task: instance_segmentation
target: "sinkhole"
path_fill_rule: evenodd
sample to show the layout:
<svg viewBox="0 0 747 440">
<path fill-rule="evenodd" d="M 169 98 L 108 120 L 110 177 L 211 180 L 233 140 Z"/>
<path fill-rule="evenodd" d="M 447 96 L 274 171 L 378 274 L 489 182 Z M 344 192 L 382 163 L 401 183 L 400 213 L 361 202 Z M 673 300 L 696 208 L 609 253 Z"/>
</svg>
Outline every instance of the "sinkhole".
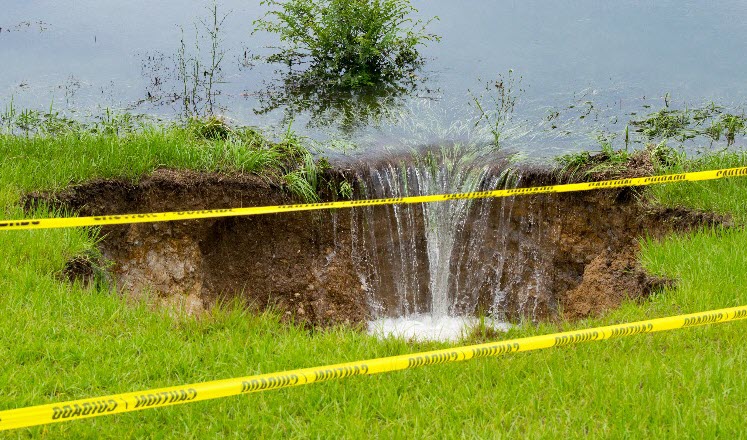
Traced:
<svg viewBox="0 0 747 440">
<path fill-rule="evenodd" d="M 107 272 L 119 292 L 136 297 L 146 295 L 190 313 L 200 313 L 221 301 L 240 299 L 247 306 L 260 311 L 271 307 L 287 319 L 313 326 L 360 324 L 379 336 L 393 334 L 416 339 L 456 339 L 479 317 L 495 328 L 504 329 L 512 322 L 550 319 L 561 314 L 571 319 L 602 313 L 629 298 L 641 298 L 670 281 L 649 275 L 637 261 L 638 240 L 644 236 L 655 236 L 724 221 L 716 215 L 682 209 L 657 208 L 648 203 L 642 188 L 620 188 L 571 193 L 460 200 L 423 204 L 399 204 L 346 209 L 103 227 L 100 247 L 103 257 L 111 263 Z M 137 213 L 287 204 L 297 202 L 273 180 L 252 175 L 200 173 L 189 171 L 159 170 L 135 183 L 118 180 L 100 180 L 74 186 L 53 195 L 31 194 L 27 206 L 42 199 L 86 215 Z M 481 155 L 458 148 L 441 148 L 422 154 L 339 163 L 329 172 L 332 179 L 347 179 L 355 184 L 354 198 L 376 198 L 514 188 L 561 183 L 564 176 L 545 166 L 516 165 L 507 157 Z"/>
</svg>

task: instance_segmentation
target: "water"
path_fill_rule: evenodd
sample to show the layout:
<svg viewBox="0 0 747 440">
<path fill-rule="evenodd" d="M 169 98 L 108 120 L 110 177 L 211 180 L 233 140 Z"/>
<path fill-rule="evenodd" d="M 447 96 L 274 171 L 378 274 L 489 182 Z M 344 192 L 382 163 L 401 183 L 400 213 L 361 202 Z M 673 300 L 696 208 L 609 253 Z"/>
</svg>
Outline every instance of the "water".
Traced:
<svg viewBox="0 0 747 440">
<path fill-rule="evenodd" d="M 661 1 L 603 2 L 576 0 L 567 2 L 474 0 L 467 5 L 447 0 L 414 0 L 423 17 L 440 16 L 430 29 L 443 38 L 422 50 L 428 61 L 421 73 L 426 82 L 412 94 L 390 99 L 384 111 L 360 100 L 348 100 L 319 108 L 312 97 L 293 115 L 294 127 L 318 139 L 345 135 L 376 155 L 383 146 L 417 141 L 436 142 L 444 130 L 474 117 L 469 95 L 482 89 L 484 83 L 511 69 L 521 78 L 517 108 L 504 136 L 506 147 L 543 157 L 567 151 L 596 147 L 597 130 L 622 131 L 631 113 L 643 114 L 663 106 L 663 95 L 670 93 L 672 106 L 698 105 L 712 100 L 732 108 L 741 108 L 747 98 L 747 85 L 741 80 L 747 61 L 742 55 L 747 47 L 747 4 L 737 0 L 715 2 L 665 0 Z M 17 108 L 55 108 L 79 115 L 100 114 L 105 107 L 169 117 L 177 116 L 182 108 L 169 97 L 181 86 L 175 80 L 175 60 L 184 28 L 188 52 L 197 52 L 192 46 L 195 23 L 209 18 L 206 0 L 152 2 L 143 0 L 114 3 L 86 0 L 71 2 L 7 0 L 0 15 L 0 105 L 13 99 Z M 251 23 L 265 12 L 259 1 L 229 0 L 220 2 L 220 14 L 228 13 L 220 32 L 225 56 L 216 101 L 221 112 L 238 123 L 278 128 L 288 122 L 286 111 L 295 103 L 282 101 L 279 108 L 262 113 L 261 92 L 278 81 L 276 67 L 258 63 L 247 67 L 244 54 L 267 54 L 265 47 L 276 43 L 272 35 L 251 32 Z M 372 113 L 390 115 L 376 125 L 365 117 Z M 206 56 L 207 42 L 202 40 L 202 58 Z"/>
<path fill-rule="evenodd" d="M 392 318 L 383 318 L 372 321 L 368 325 L 368 333 L 381 338 L 392 337 L 421 341 L 457 341 L 469 335 L 470 330 L 476 328 L 480 323 L 478 318 L 464 316 L 460 317 L 446 316 L 435 317 L 431 315 L 415 315 L 406 317 Z M 506 331 L 510 328 L 510 324 L 487 317 L 482 323 L 485 327 L 497 331 Z"/>
<path fill-rule="evenodd" d="M 457 338 L 473 322 L 472 315 L 490 313 L 501 324 L 500 303 L 504 296 L 500 290 L 500 275 L 497 281 L 485 273 L 503 269 L 503 261 L 485 257 L 484 252 L 503 240 L 505 249 L 505 234 L 493 225 L 493 209 L 499 206 L 510 211 L 513 201 L 509 199 L 467 199 L 437 203 L 372 207 L 353 211 L 354 259 L 358 262 L 362 284 L 367 287 L 369 303 L 376 319 L 368 328 L 372 333 L 402 335 L 418 339 L 431 339 L 440 334 L 447 339 Z M 366 196 L 379 198 L 457 192 L 469 192 L 503 187 L 509 179 L 503 170 L 509 160 L 497 153 L 488 153 L 478 146 L 472 144 L 450 146 L 374 162 L 366 161 L 358 167 L 358 180 L 365 183 Z"/>
</svg>

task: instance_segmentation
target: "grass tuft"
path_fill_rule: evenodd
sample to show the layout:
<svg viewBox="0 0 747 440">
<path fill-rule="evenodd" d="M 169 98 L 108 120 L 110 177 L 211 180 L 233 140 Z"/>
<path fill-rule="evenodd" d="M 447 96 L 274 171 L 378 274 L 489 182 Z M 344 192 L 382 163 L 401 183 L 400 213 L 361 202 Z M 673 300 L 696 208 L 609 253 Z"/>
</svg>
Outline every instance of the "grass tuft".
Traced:
<svg viewBox="0 0 747 440">
<path fill-rule="evenodd" d="M 43 120 L 37 122 L 22 134 L 7 131 L 0 134 L 0 201 L 4 207 L 17 203 L 23 193 L 39 190 L 59 190 L 69 185 L 97 178 L 123 178 L 135 181 L 159 168 L 191 169 L 208 172 L 240 172 L 274 176 L 289 184 L 288 190 L 305 201 L 316 201 L 326 161 L 317 161 L 307 147 L 305 140 L 288 129 L 282 140 L 274 142 L 253 127 L 233 128 L 220 118 L 190 119 L 186 125 L 143 123 L 135 127 L 134 117 L 108 115 L 100 122 L 87 125 L 78 123 L 75 127 L 61 131 L 49 129 Z"/>
</svg>

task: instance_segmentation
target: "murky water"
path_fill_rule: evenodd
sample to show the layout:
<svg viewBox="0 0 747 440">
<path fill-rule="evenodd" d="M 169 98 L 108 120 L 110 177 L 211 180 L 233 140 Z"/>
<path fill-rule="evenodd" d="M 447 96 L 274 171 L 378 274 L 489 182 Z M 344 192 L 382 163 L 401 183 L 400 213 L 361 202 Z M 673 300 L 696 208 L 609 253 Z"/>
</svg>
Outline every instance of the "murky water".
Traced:
<svg viewBox="0 0 747 440">
<path fill-rule="evenodd" d="M 475 0 L 467 4 L 446 0 L 413 1 L 424 17 L 440 16 L 430 29 L 443 37 L 423 50 L 428 60 L 421 74 L 426 79 L 412 95 L 398 96 L 384 110 L 373 108 L 370 100 L 349 111 L 350 100 L 323 106 L 312 96 L 300 103 L 285 99 L 268 106 L 261 92 L 278 81 L 276 67 L 249 61 L 247 55 L 267 53 L 265 47 L 275 43 L 273 36 L 252 32 L 252 22 L 265 12 L 259 1 L 220 1 L 219 15 L 228 14 L 220 29 L 221 49 L 225 53 L 215 99 L 219 111 L 239 123 L 273 127 L 288 124 L 287 108 L 299 110 L 292 116 L 294 128 L 317 138 L 345 135 L 371 152 L 384 145 L 429 143 L 448 138 L 476 136 L 471 124 L 475 110 L 469 106 L 470 94 L 478 94 L 485 82 L 514 71 L 518 100 L 511 123 L 503 129 L 503 145 L 532 155 L 547 156 L 570 150 L 597 147 L 593 139 L 597 130 L 622 131 L 631 113 L 645 114 L 663 106 L 667 92 L 674 107 L 699 105 L 710 100 L 739 109 L 747 98 L 747 84 L 742 79 L 747 67 L 747 6 L 744 2 L 659 1 L 603 2 L 576 0 L 571 2 Z M 172 97 L 183 87 L 176 79 L 176 61 L 181 38 L 185 37 L 187 56 L 207 57 L 208 40 L 195 40 L 195 25 L 210 18 L 208 0 L 101 2 L 86 0 L 72 2 L 8 0 L 0 13 L 0 108 L 12 100 L 17 108 L 54 108 L 79 115 L 100 114 L 105 107 L 166 117 L 178 115 L 182 108 Z M 371 114 L 390 115 L 375 125 L 369 120 Z"/>
</svg>

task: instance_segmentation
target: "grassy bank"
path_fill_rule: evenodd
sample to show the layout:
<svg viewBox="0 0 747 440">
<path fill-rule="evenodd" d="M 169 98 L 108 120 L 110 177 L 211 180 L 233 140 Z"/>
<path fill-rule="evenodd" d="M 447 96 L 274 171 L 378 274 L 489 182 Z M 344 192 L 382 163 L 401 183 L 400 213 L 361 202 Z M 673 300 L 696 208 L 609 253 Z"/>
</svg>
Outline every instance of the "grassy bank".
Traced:
<svg viewBox="0 0 747 440">
<path fill-rule="evenodd" d="M 373 377 L 358 377 L 335 382 L 9 432 L 8 437 L 96 438 L 105 437 L 302 437 L 389 438 L 416 437 L 540 438 L 577 437 L 738 437 L 744 428 L 743 412 L 747 409 L 747 380 L 743 373 L 747 354 L 741 322 L 461 363 L 429 367 Z M 141 303 L 131 303 L 106 290 L 59 282 L 57 275 L 69 258 L 94 248 L 91 230 L 75 229 L 0 233 L 0 311 L 0 410 L 99 395 L 419 351 L 447 344 L 378 340 L 346 328 L 312 332 L 280 323 L 273 313 L 253 317 L 237 307 L 225 307 L 199 319 L 173 315 Z M 234 139 L 202 139 L 186 129 L 145 131 L 129 137 L 98 135 L 46 138 L 0 137 L 0 192 L 5 215 L 22 215 L 17 200 L 23 191 L 55 188 L 94 177 L 137 176 L 158 166 L 219 170 L 242 169 L 244 151 L 230 153 Z M 739 228 L 706 230 L 657 242 L 644 240 L 641 259 L 654 272 L 678 279 L 678 286 L 639 304 L 628 303 L 601 319 L 515 328 L 503 337 L 507 338 L 746 304 L 747 266 L 747 231 Z M 709 208 L 747 219 L 747 178 L 650 188 L 653 196 L 663 204 Z M 691 169 L 747 164 L 744 155 L 723 155 L 671 165 Z M 289 170 L 278 159 L 252 171 L 287 174 Z"/>
<path fill-rule="evenodd" d="M 747 186 L 743 179 L 725 179 L 721 180 L 655 186 L 650 188 L 651 194 L 654 201 L 665 206 L 675 206 L 680 205 L 688 207 L 732 215 L 738 223 L 747 223 Z M 673 173 L 747 166 L 747 154 L 743 151 L 724 151 L 718 153 L 708 154 L 692 159 L 680 159 L 661 169 L 661 173 Z"/>
<path fill-rule="evenodd" d="M 231 128 L 215 118 L 203 121 L 193 120 L 186 124 L 160 124 L 147 123 L 122 131 L 96 125 L 75 127 L 52 132 L 28 133 L 21 135 L 0 132 L 0 204 L 6 207 L 14 205 L 22 194 L 36 190 L 57 190 L 72 184 L 99 178 L 121 178 L 134 180 L 159 168 L 189 169 L 210 172 L 236 172 L 255 173 L 272 179 L 303 200 L 316 201 L 320 181 L 317 177 L 327 165 L 325 160 L 314 160 L 307 142 L 289 129 L 278 139 L 273 139 L 252 128 Z"/>
</svg>

